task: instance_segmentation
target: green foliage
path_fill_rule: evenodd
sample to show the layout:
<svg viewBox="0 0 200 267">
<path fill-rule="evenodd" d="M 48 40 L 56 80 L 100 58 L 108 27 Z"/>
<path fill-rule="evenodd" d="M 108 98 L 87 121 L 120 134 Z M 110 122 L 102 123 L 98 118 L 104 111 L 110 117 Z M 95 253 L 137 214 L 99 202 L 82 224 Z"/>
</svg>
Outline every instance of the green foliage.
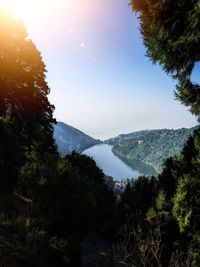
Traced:
<svg viewBox="0 0 200 267">
<path fill-rule="evenodd" d="M 57 166 L 59 158 L 57 153 L 52 153 L 50 154 L 46 153 L 41 155 L 40 152 L 36 151 L 34 149 L 28 153 L 24 154 L 26 155 L 26 161 L 22 167 L 20 168 L 17 186 L 17 191 L 21 194 L 34 200 L 37 196 L 37 194 L 41 187 L 45 185 L 49 179 L 53 179 L 57 174 Z"/>
<path fill-rule="evenodd" d="M 103 174 L 92 159 L 86 156 L 73 153 L 72 155 L 68 155 L 65 159 L 58 159 L 56 167 L 57 172 L 55 176 L 49 175 L 45 182 L 40 185 L 36 193 L 33 209 L 34 216 L 33 225 L 40 225 L 41 227 L 45 225 L 45 229 L 50 237 L 66 240 L 67 241 L 66 246 L 58 248 L 60 257 L 68 260 L 70 265 L 77 261 L 78 263 L 80 256 L 80 240 L 90 231 L 106 232 L 111 229 L 112 221 L 112 211 L 115 201 L 114 193 L 106 187 L 103 178 Z"/>
<path fill-rule="evenodd" d="M 199 224 L 199 220 L 200 198 L 199 189 L 200 191 L 200 182 L 198 178 L 192 178 L 192 177 L 188 175 L 183 178 L 179 179 L 179 183 L 177 189 L 174 199 L 173 214 L 176 219 L 177 219 L 180 229 L 181 233 L 187 230 L 187 228 L 195 228 L 191 230 L 193 231 L 197 229 L 196 228 Z"/>
<path fill-rule="evenodd" d="M 43 122 L 43 126 L 47 126 L 48 129 L 52 120 L 52 116 L 53 106 L 51 106 L 47 98 L 49 91 L 48 85 L 45 80 L 45 76 L 46 70 L 40 54 L 31 40 L 27 36 L 27 34 L 21 22 L 16 21 L 1 12 L 0 18 L 1 22 L 1 32 L 0 36 L 1 40 L 1 44 L 0 48 L 1 52 L 1 56 L 0 63 L 2 67 L 1 70 L 1 87 L 0 106 L 0 114 L 4 114 L 10 104 L 13 108 L 13 111 L 16 117 L 26 118 L 28 120 L 37 120 L 38 125 Z"/>
<path fill-rule="evenodd" d="M 188 252 L 189 262 L 190 262 L 190 266 L 195 267 L 200 265 L 200 252 L 199 254 L 200 248 L 200 233 L 198 232 L 196 233 L 195 233 L 192 239 Z"/>
<path fill-rule="evenodd" d="M 158 184 L 156 194 L 152 201 L 145 218 L 141 218 L 137 221 L 142 232 L 140 240 L 144 240 L 147 244 L 150 239 L 145 233 L 149 230 L 145 226 L 141 227 L 141 220 L 144 224 L 145 219 L 150 223 L 159 219 L 160 238 L 161 246 L 159 247 L 156 255 L 160 255 L 160 261 L 149 264 L 147 260 L 145 266 L 199 266 L 200 262 L 199 255 L 199 227 L 200 223 L 199 219 L 200 203 L 200 182 L 199 178 L 200 168 L 200 129 L 198 128 L 184 146 L 179 156 L 167 159 L 162 172 L 158 177 Z M 199 18 L 200 10 L 200 0 L 179 0 L 175 1 L 171 0 L 131 0 L 132 9 L 137 12 L 140 20 L 141 32 L 147 50 L 147 54 L 154 63 L 159 63 L 165 71 L 178 81 L 176 95 L 183 104 L 190 107 L 192 113 L 200 117 L 200 94 L 199 85 L 191 81 L 191 75 L 196 63 L 198 63 L 200 58 L 200 22 Z M 146 148 L 139 148 L 143 152 L 142 156 L 145 160 L 149 152 Z M 141 263 L 148 252 L 148 248 L 145 254 L 139 256 Z M 142 190 L 140 196 L 146 196 L 146 192 Z M 127 189 L 131 198 L 131 190 L 130 185 Z M 153 244 L 156 249 L 156 240 L 153 236 Z M 120 152 L 125 154 L 128 151 L 123 151 L 123 145 Z M 133 238 L 137 237 L 139 233 L 135 232 Z M 133 151 L 138 148 L 136 143 Z M 158 150 L 152 150 L 155 155 Z M 157 227 L 152 226 L 156 232 Z M 155 159 L 154 154 L 151 159 Z"/>
<path fill-rule="evenodd" d="M 52 123 L 54 123 L 53 114 L 54 107 L 50 103 L 47 97 L 49 93 L 49 89 L 46 81 L 45 80 L 46 70 L 40 54 L 33 43 L 27 36 L 27 34 L 21 22 L 18 22 L 7 16 L 1 13 L 0 16 L 1 27 L 0 36 L 1 41 L 0 50 L 1 55 L 0 62 L 1 67 L 0 72 L 0 116 L 4 117 L 9 107 L 12 109 L 12 116 L 15 120 L 14 128 L 16 133 L 18 133 L 18 137 L 21 147 L 29 153 L 33 147 L 42 153 L 55 151 L 54 140 L 52 136 L 53 132 Z"/>
<path fill-rule="evenodd" d="M 170 157 L 179 155 L 185 144 L 189 136 L 193 134 L 195 128 L 187 129 L 182 129 L 176 130 L 166 130 L 168 129 L 160 130 L 155 130 L 143 131 L 121 136 L 119 140 L 114 141 L 113 152 L 118 155 L 130 160 L 136 160 L 141 161 L 151 166 L 159 173 L 163 170 L 163 166 L 166 159 Z"/>
<path fill-rule="evenodd" d="M 162 191 L 163 189 L 166 195 L 166 199 L 169 204 L 171 204 L 172 197 L 174 196 L 176 188 L 178 178 L 182 170 L 182 165 L 178 159 L 172 158 L 168 158 L 165 163 L 164 166 L 162 173 L 158 176 L 159 184 L 159 185 Z"/>
<path fill-rule="evenodd" d="M 129 183 L 128 183 L 124 192 L 121 196 L 124 204 L 127 205 L 130 211 L 131 212 L 136 214 L 139 211 L 143 213 L 141 214 L 145 214 L 149 208 L 153 205 L 154 200 L 157 193 L 157 186 L 158 186 L 156 178 L 152 177 L 152 178 L 142 176 L 134 180 L 133 180 Z"/>
<path fill-rule="evenodd" d="M 200 54 L 200 50 L 199 46 L 200 40 L 200 22 L 199 18 L 200 10 L 200 0 L 179 0 L 175 1 L 171 0 L 131 0 L 133 10 L 138 13 L 140 21 L 141 33 L 143 37 L 144 43 L 147 49 L 147 54 L 154 63 L 158 62 L 167 73 L 178 79 L 177 92 L 177 96 L 181 101 L 183 103 L 191 108 L 191 112 L 199 116 L 200 114 L 199 85 L 191 82 L 192 71 L 196 63 L 199 62 Z"/>
<path fill-rule="evenodd" d="M 183 232 L 189 227 L 192 213 L 192 210 L 187 205 L 188 197 L 187 192 L 188 194 L 188 190 L 187 190 L 189 186 L 191 181 L 190 180 L 192 179 L 188 179 L 188 177 L 179 180 L 179 184 L 177 190 L 177 192 L 175 196 L 174 201 L 173 214 L 176 219 L 177 219 L 180 229 L 181 232 Z"/>
<path fill-rule="evenodd" d="M 180 258 L 176 261 L 177 250 L 184 254 L 184 262 L 189 262 L 191 267 L 197 267 L 200 263 L 199 255 L 200 243 L 199 233 L 200 221 L 199 217 L 200 203 L 200 128 L 194 132 L 194 136 L 190 137 L 179 156 L 175 158 L 170 158 L 166 161 L 163 171 L 158 177 L 141 177 L 128 183 L 117 205 L 112 190 L 108 189 L 104 182 L 104 175 L 91 158 L 74 153 L 63 158 L 59 157 L 54 144 L 52 132 L 52 117 L 53 107 L 47 99 L 49 89 L 45 81 L 45 66 L 39 53 L 33 43 L 29 40 L 21 23 L 15 22 L 11 18 L 0 17 L 2 30 L 0 34 L 1 40 L 0 51 L 2 56 L 0 60 L 1 65 L 0 74 L 0 163 L 1 174 L 0 181 L 0 264 L 10 267 L 31 267 L 40 266 L 49 267 L 80 266 L 80 242 L 89 232 L 94 231 L 107 236 L 115 231 L 121 219 L 126 224 L 127 218 L 131 218 L 126 226 L 125 241 L 127 252 L 133 252 L 132 262 L 138 266 L 170 266 L 170 262 L 180 262 Z M 189 83 L 191 71 L 198 58 L 199 49 L 195 44 L 198 40 L 198 24 L 199 1 L 173 1 L 133 0 L 134 7 L 140 14 L 142 31 L 149 54 L 155 61 L 159 61 L 167 72 L 175 74 L 182 86 L 178 88 L 180 96 L 185 104 L 191 105 L 194 113 L 198 113 L 197 87 Z M 130 148 L 138 152 L 138 159 L 142 154 L 142 158 L 147 160 L 153 149 L 152 162 L 160 164 L 163 155 L 168 158 L 171 139 L 179 147 L 187 130 L 178 131 L 176 137 L 177 143 L 173 137 L 174 132 L 162 131 L 144 135 L 142 141 L 136 138 L 126 142 L 127 147 L 120 146 L 120 153 L 127 153 Z M 120 213 L 117 218 L 114 214 L 116 210 Z M 146 145 L 147 140 L 155 148 Z M 181 15 L 180 23 L 176 18 Z M 177 153 L 175 145 L 172 150 Z M 181 23 L 184 23 L 179 33 Z M 160 149 L 155 149 L 158 144 Z"/>
<path fill-rule="evenodd" d="M 0 179 L 0 209 L 1 217 L 0 226 L 6 228 L 4 235 L 0 232 L 1 245 L 3 253 L 0 257 L 1 263 L 7 266 L 24 266 L 28 267 L 41 266 L 78 266 L 80 259 L 80 242 L 86 233 L 91 230 L 106 231 L 111 228 L 112 209 L 115 199 L 113 192 L 104 184 L 103 174 L 97 167 L 94 161 L 87 157 L 74 153 L 64 159 L 59 157 L 54 143 L 52 122 L 54 122 L 52 115 L 54 108 L 47 99 L 49 89 L 45 79 L 46 70 L 40 54 L 33 43 L 29 40 L 21 23 L 0 14 L 1 27 L 0 62 L 1 66 L 0 73 L 0 165 L 1 172 Z M 15 235 L 15 240 L 12 240 L 11 245 L 7 246 L 11 235 Z M 20 255 L 16 258 L 11 256 L 12 254 Z M 17 244 L 15 250 L 13 244 Z"/>
<path fill-rule="evenodd" d="M 146 187 L 147 178 L 141 177 L 127 184 L 124 194 L 122 194 L 122 200 L 124 207 L 125 219 L 128 214 L 132 218 L 132 222 L 129 228 L 130 239 L 127 239 L 128 245 L 132 250 L 139 252 L 133 257 L 132 262 L 136 260 L 142 265 L 142 261 L 146 261 L 146 266 L 151 266 L 146 257 L 148 254 L 151 259 L 151 253 L 156 253 L 159 257 L 159 264 L 153 261 L 153 266 L 199 266 L 199 227 L 200 223 L 199 219 L 200 201 L 200 182 L 199 177 L 200 165 L 199 157 L 200 159 L 200 130 L 198 129 L 194 132 L 194 136 L 190 137 L 180 154 L 179 158 L 171 158 L 166 161 L 163 171 L 157 179 L 153 178 L 155 182 L 155 186 Z M 158 236 L 152 235 L 160 228 L 159 243 L 158 247 Z M 139 250 L 141 246 L 145 249 L 145 253 Z M 138 247 L 133 247 L 137 244 L 136 239 L 138 242 Z"/>
<path fill-rule="evenodd" d="M 95 227 L 101 229 L 112 228 L 112 221 L 111 216 L 112 218 L 113 209 L 115 201 L 115 197 L 112 190 L 108 188 L 104 181 L 104 175 L 102 171 L 97 167 L 95 161 L 90 158 L 90 157 L 73 152 L 72 155 L 65 156 L 65 159 L 70 163 L 71 167 L 76 169 L 80 178 L 78 184 L 77 188 L 81 185 L 80 191 L 86 195 L 84 196 L 90 197 L 89 201 L 90 205 L 87 204 L 87 208 L 88 212 L 91 205 L 91 215 L 87 216 L 91 221 L 93 217 L 91 216 L 93 213 L 94 219 Z M 97 227 L 99 221 L 101 221 L 101 226 Z"/>
<path fill-rule="evenodd" d="M 150 223 L 154 221 L 157 216 L 157 214 L 156 210 L 152 207 L 150 208 L 149 209 L 146 214 L 147 221 L 151 222 Z"/>
<path fill-rule="evenodd" d="M 0 181 L 0 190 L 2 195 L 9 192 L 13 190 L 16 185 L 17 181 L 17 176 L 19 171 L 19 167 L 20 167 L 23 161 L 23 151 L 20 143 L 18 139 L 18 134 L 15 130 L 14 124 L 14 120 L 12 117 L 12 112 L 10 106 L 6 113 L 5 117 L 0 117 L 0 168 L 1 172 Z"/>
<path fill-rule="evenodd" d="M 158 194 L 157 198 L 156 199 L 156 207 L 159 211 L 163 210 L 166 204 L 166 198 L 165 193 L 162 189 Z"/>
</svg>

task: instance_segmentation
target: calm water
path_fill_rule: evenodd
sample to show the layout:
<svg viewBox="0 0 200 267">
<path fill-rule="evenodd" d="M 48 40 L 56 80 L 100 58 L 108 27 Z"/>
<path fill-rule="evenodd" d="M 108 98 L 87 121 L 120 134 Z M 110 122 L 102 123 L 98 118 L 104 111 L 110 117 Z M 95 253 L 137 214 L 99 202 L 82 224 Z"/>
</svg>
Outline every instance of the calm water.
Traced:
<svg viewBox="0 0 200 267">
<path fill-rule="evenodd" d="M 96 145 L 84 151 L 83 154 L 85 154 L 93 158 L 96 162 L 98 167 L 102 169 L 105 174 L 111 176 L 116 180 L 120 180 L 128 178 L 129 179 L 138 177 L 138 176 L 143 174 L 148 175 L 153 175 L 155 171 L 150 167 L 140 162 L 132 161 L 127 162 L 126 160 L 122 159 L 115 155 L 112 151 L 112 147 L 111 145 L 103 144 L 99 144 L 101 145 Z"/>
</svg>

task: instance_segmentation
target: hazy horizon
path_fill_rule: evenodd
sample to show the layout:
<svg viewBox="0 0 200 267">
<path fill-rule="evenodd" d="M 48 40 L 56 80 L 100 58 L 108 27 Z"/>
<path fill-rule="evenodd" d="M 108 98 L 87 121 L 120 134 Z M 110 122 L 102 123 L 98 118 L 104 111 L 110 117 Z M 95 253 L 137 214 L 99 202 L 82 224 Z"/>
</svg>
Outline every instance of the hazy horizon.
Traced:
<svg viewBox="0 0 200 267">
<path fill-rule="evenodd" d="M 188 129 L 196 126 L 198 125 L 195 125 L 190 127 L 186 127 L 170 128 L 152 128 L 140 129 L 134 130 L 127 132 L 120 132 L 117 134 L 113 136 L 111 136 L 104 138 L 99 138 L 91 135 L 83 130 L 72 125 L 69 125 L 68 123 L 61 121 L 57 121 L 57 123 L 64 123 L 71 127 L 76 129 L 82 132 L 87 135 L 96 139 L 98 139 L 102 141 L 105 141 L 111 138 L 114 138 L 120 135 L 133 133 L 134 132 L 144 131 L 157 130 L 161 130 L 165 129 L 170 130 L 177 130 L 183 128 Z"/>
<path fill-rule="evenodd" d="M 129 0 L 103 0 L 99 1 L 87 0 L 48 0 L 41 4 L 49 7 L 45 9 L 35 9 L 31 16 L 29 11 L 22 16 L 23 21 L 29 35 L 41 53 L 48 71 L 47 80 L 51 89 L 50 98 L 51 103 L 55 105 L 55 118 L 82 131 L 95 138 L 106 139 L 124 133 L 147 129 L 180 128 L 189 128 L 197 124 L 196 118 L 182 105 L 175 98 L 173 92 L 175 88 L 175 82 L 163 72 L 160 66 L 153 65 L 145 55 L 145 50 L 138 28 L 138 22 L 129 5 Z M 200 67 L 199 64 L 194 71 L 193 80 L 199 80 L 198 72 Z M 26 8 L 32 8 L 31 1 L 26 4 Z M 35 5 L 39 6 L 41 1 L 36 0 Z"/>
</svg>

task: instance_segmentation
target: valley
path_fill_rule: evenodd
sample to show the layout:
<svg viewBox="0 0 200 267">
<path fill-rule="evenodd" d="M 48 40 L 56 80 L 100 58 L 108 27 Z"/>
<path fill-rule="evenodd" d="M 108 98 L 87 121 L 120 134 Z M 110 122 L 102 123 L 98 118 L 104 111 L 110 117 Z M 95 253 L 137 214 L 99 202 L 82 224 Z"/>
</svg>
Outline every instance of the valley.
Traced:
<svg viewBox="0 0 200 267">
<path fill-rule="evenodd" d="M 162 171 L 163 164 L 168 157 L 178 156 L 189 136 L 193 134 L 195 127 L 187 129 L 185 128 L 175 130 L 171 129 L 150 130 L 146 130 L 124 134 L 109 139 L 104 142 L 93 138 L 87 135 L 81 131 L 62 122 L 58 122 L 54 127 L 54 136 L 59 151 L 62 156 L 72 153 L 74 151 L 85 154 L 93 158 L 96 162 L 99 168 L 107 175 L 112 176 L 114 180 L 119 180 L 135 178 L 141 175 L 151 176 L 155 176 Z"/>
</svg>

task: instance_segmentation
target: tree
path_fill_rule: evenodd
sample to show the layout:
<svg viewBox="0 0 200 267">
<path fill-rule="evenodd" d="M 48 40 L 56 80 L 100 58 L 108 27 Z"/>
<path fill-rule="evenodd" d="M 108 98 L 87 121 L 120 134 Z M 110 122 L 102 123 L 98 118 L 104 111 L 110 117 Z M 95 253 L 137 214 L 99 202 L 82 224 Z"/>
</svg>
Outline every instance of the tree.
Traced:
<svg viewBox="0 0 200 267">
<path fill-rule="evenodd" d="M 54 123 L 53 114 L 54 108 L 48 100 L 49 88 L 45 79 L 46 69 L 40 54 L 32 41 L 28 39 L 27 34 L 21 22 L 18 22 L 14 20 L 7 15 L 0 13 L 0 96 L 0 117 L 4 116 L 9 106 L 12 108 L 12 114 L 16 120 L 16 130 L 20 132 L 20 136 L 25 144 L 30 149 L 36 139 L 38 147 L 48 149 L 54 149 L 54 142 L 52 136 L 52 123 Z"/>
<path fill-rule="evenodd" d="M 89 231 L 97 231 L 102 233 L 102 230 L 110 232 L 113 227 L 112 220 L 113 209 L 115 201 L 115 198 L 113 193 L 105 184 L 102 171 L 97 167 L 95 161 L 85 155 L 80 155 L 74 152 L 73 151 L 72 155 L 68 155 L 63 159 L 58 162 L 58 169 L 57 176 L 52 177 L 46 181 L 46 183 L 41 186 L 34 204 L 34 209 L 37 216 L 37 226 L 39 224 L 46 227 L 45 228 L 51 236 L 56 236 L 59 238 L 63 238 L 67 241 L 67 245 L 65 249 L 65 253 L 69 253 L 67 257 L 70 262 L 70 266 L 79 266 L 72 264 L 77 264 L 80 259 L 80 241 Z"/>
<path fill-rule="evenodd" d="M 198 189 L 199 189 L 199 181 L 194 180 L 190 177 L 185 177 L 181 179 L 180 179 L 176 194 L 174 200 L 173 213 L 175 218 L 177 219 L 181 232 L 184 232 L 188 227 L 189 229 L 191 221 L 193 214 L 193 209 L 197 208 L 199 207 L 193 207 L 193 206 L 195 202 L 194 198 L 196 198 L 196 196 L 193 191 L 194 187 Z M 195 185 L 198 181 L 198 185 L 196 187 Z M 198 216 L 198 214 L 194 214 L 194 216 Z"/>
<path fill-rule="evenodd" d="M 176 94 L 180 101 L 191 108 L 191 112 L 200 117 L 200 87 L 198 84 L 191 82 L 191 77 L 192 71 L 195 65 L 200 59 L 200 22 L 199 18 L 200 8 L 200 0 L 155 0 L 131 0 L 131 4 L 134 11 L 136 11 L 139 15 L 141 29 L 141 33 L 143 37 L 144 43 L 147 49 L 147 54 L 155 64 L 157 61 L 167 73 L 178 79 L 177 92 Z"/>
<path fill-rule="evenodd" d="M 176 193 L 173 200 L 174 204 L 173 209 L 173 213 L 179 225 L 181 232 L 184 232 L 188 230 L 193 233 L 200 230 L 199 223 L 200 223 L 199 219 L 200 203 L 200 181 L 199 177 L 200 169 L 200 131 L 196 129 L 194 136 L 189 139 L 182 152 L 180 161 L 182 166 L 182 172 L 179 177 L 178 184 L 176 189 Z"/>
<path fill-rule="evenodd" d="M 21 145 L 19 142 L 18 137 L 15 131 L 13 131 L 13 126 L 15 123 L 14 119 L 12 119 L 12 113 L 10 108 L 9 108 L 6 113 L 5 117 L 0 117 L 0 190 L 1 198 L 7 195 L 13 191 L 17 184 L 17 178 L 19 174 L 19 166 L 21 166 L 23 159 Z"/>
<path fill-rule="evenodd" d="M 121 197 L 122 197 L 123 202 L 129 209 L 133 214 L 135 214 L 139 211 L 140 212 L 144 215 L 147 211 L 152 205 L 157 193 L 158 182 L 157 181 L 155 177 L 150 177 L 140 176 L 135 180 L 131 180 L 131 182 L 127 184 L 126 188 Z"/>
<path fill-rule="evenodd" d="M 41 56 L 35 45 L 28 37 L 22 23 L 13 19 L 7 14 L 0 13 L 0 107 L 0 113 L 1 123 L 0 136 L 1 134 L 0 162 L 5 165 L 2 168 L 6 174 L 2 176 L 2 182 L 9 183 L 15 187 L 19 193 L 29 197 L 33 197 L 33 192 L 42 179 L 48 179 L 47 174 L 47 166 L 51 164 L 52 158 L 57 153 L 55 143 L 53 136 L 53 129 L 52 125 L 55 121 L 53 117 L 54 106 L 49 103 L 48 96 L 50 90 L 46 81 L 46 68 Z M 21 152 L 17 165 L 15 159 L 19 153 L 17 151 Z M 16 150 L 16 144 L 20 148 Z M 13 167 L 4 168 L 9 165 Z M 4 144 L 8 144 L 6 148 Z M 12 175 L 10 175 L 12 169 Z"/>
<path fill-rule="evenodd" d="M 176 95 L 183 104 L 190 107 L 192 113 L 198 116 L 200 121 L 200 86 L 191 80 L 192 73 L 195 66 L 200 60 L 200 22 L 199 18 L 200 10 L 200 0 L 131 0 L 132 7 L 139 15 L 142 36 L 147 50 L 147 54 L 154 63 L 159 63 L 162 67 L 164 71 L 178 81 Z M 169 204 L 162 212 L 168 212 L 173 217 L 171 221 L 176 220 L 181 233 L 177 240 L 173 245 L 175 254 L 177 243 L 182 247 L 185 259 L 189 262 L 189 266 L 199 266 L 200 262 L 199 255 L 200 242 L 199 227 L 200 183 L 199 184 L 200 161 L 200 129 L 197 129 L 192 137 L 190 137 L 179 158 L 167 161 L 164 171 L 159 177 L 159 186 L 164 192 L 167 198 Z M 170 227 L 167 225 L 166 229 L 174 239 L 170 231 Z M 164 242 L 169 246 L 170 243 L 168 237 Z"/>
</svg>

